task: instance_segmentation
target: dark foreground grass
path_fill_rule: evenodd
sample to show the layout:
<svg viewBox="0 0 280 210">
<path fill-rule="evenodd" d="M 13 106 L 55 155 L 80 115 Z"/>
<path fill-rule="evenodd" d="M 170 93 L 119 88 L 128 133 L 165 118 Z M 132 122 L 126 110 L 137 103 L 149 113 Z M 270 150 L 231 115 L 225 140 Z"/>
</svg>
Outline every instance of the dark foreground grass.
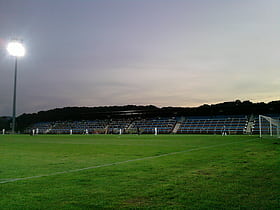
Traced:
<svg viewBox="0 0 280 210">
<path fill-rule="evenodd" d="M 271 139 L 261 140 L 253 136 L 228 136 L 162 135 L 156 136 L 148 135 L 134 136 L 130 135 L 60 136 L 8 136 L 0 136 L 0 209 L 115 209 L 279 209 L 280 185 L 280 149 L 279 140 Z M 79 171 L 70 171 L 76 169 L 82 169 Z M 24 178 L 16 181 L 15 178 Z"/>
</svg>

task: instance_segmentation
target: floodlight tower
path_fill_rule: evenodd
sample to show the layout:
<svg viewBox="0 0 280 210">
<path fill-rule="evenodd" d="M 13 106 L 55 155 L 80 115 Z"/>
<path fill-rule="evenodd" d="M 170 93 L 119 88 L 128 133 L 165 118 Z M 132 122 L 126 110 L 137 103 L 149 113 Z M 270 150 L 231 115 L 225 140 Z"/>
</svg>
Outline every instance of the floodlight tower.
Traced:
<svg viewBox="0 0 280 210">
<path fill-rule="evenodd" d="M 15 40 L 10 41 L 7 46 L 7 50 L 10 55 L 15 57 L 15 62 L 14 79 L 14 85 L 13 102 L 13 109 L 12 126 L 12 132 L 14 135 L 15 131 L 15 127 L 16 111 L 16 96 L 17 78 L 17 69 L 18 57 L 23 57 L 25 54 L 25 49 L 23 44 L 22 41 L 18 40 L 15 39 Z"/>
</svg>

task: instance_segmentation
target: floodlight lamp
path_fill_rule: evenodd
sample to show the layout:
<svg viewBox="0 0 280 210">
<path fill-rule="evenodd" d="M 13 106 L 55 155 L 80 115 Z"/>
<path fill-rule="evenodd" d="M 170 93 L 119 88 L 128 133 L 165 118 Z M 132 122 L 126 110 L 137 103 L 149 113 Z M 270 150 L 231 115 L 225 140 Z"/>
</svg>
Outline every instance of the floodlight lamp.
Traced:
<svg viewBox="0 0 280 210">
<path fill-rule="evenodd" d="M 25 49 L 22 43 L 23 42 L 21 42 L 17 40 L 12 40 L 14 41 L 9 42 L 7 46 L 7 50 L 10 55 L 18 57 L 21 57 L 25 55 Z"/>
</svg>

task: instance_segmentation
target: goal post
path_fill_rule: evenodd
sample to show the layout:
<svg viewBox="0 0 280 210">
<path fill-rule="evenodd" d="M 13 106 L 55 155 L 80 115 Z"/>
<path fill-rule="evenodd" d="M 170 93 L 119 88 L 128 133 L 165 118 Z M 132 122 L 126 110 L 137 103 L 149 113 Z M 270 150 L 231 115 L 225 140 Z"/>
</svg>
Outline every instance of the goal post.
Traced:
<svg viewBox="0 0 280 210">
<path fill-rule="evenodd" d="M 265 136 L 275 137 L 280 138 L 280 121 L 277 119 L 272 118 L 267 116 L 261 115 L 259 115 L 259 134 L 260 138 L 264 137 Z"/>
</svg>

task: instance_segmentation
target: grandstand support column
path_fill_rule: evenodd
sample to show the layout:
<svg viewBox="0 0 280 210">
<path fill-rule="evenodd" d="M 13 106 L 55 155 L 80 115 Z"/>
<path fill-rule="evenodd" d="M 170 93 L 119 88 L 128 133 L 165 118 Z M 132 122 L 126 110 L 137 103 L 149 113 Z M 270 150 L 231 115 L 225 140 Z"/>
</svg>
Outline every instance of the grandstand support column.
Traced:
<svg viewBox="0 0 280 210">
<path fill-rule="evenodd" d="M 269 121 L 270 129 L 270 136 L 272 136 L 272 119 L 270 117 Z"/>
<path fill-rule="evenodd" d="M 259 131 L 260 139 L 262 137 L 261 126 L 261 115 L 259 115 Z"/>
</svg>

